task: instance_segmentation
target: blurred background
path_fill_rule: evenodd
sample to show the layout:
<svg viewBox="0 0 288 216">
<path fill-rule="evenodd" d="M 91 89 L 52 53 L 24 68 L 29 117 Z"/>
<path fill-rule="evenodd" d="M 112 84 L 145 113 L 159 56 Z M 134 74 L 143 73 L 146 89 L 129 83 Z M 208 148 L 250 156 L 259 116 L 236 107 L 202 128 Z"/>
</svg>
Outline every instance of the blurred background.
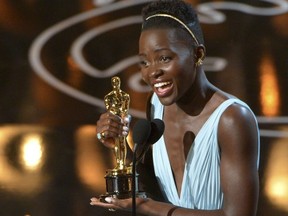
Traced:
<svg viewBox="0 0 288 216">
<path fill-rule="evenodd" d="M 1 0 L 0 5 L 0 216 L 48 216 L 131 215 L 119 211 L 115 213 L 89 205 L 91 196 L 97 196 L 105 192 L 105 170 L 114 166 L 113 153 L 97 142 L 95 124 L 99 116 L 104 110 L 103 97 L 112 90 L 110 80 L 115 74 L 121 78 L 121 88 L 131 96 L 130 113 L 133 117 L 132 125 L 136 120 L 145 116 L 145 103 L 149 88 L 142 83 L 137 65 L 138 39 L 141 27 L 141 8 L 150 1 L 142 0 Z M 212 83 L 246 102 L 256 114 L 261 132 L 260 193 L 258 216 L 288 216 L 288 103 L 287 99 L 288 85 L 288 0 L 249 0 L 237 1 L 189 0 L 198 11 L 205 38 L 207 57 L 204 64 L 207 75 Z"/>
</svg>

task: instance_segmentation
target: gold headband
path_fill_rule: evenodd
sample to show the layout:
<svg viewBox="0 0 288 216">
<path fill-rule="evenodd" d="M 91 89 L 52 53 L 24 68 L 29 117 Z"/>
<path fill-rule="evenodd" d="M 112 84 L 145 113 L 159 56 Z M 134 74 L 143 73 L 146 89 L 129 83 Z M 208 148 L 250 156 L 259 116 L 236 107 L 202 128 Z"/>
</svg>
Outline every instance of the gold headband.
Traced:
<svg viewBox="0 0 288 216">
<path fill-rule="evenodd" d="M 150 18 L 157 17 L 167 17 L 172 19 L 176 21 L 182 25 L 190 34 L 198 46 L 199 44 L 199 43 L 193 32 L 192 32 L 190 28 L 188 28 L 188 26 L 179 19 L 171 15 L 167 14 L 155 14 L 153 15 L 152 15 L 148 17 L 145 19 L 146 21 L 150 19 Z"/>
</svg>

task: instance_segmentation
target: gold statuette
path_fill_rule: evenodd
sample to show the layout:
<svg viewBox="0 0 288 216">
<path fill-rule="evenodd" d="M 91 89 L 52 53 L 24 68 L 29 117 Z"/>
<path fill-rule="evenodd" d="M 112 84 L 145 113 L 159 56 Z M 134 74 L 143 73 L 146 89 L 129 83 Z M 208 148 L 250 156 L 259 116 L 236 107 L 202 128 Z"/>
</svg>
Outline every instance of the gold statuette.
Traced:
<svg viewBox="0 0 288 216">
<path fill-rule="evenodd" d="M 130 102 L 130 98 L 129 94 L 126 93 L 120 89 L 121 82 L 119 77 L 112 77 L 111 82 L 113 89 L 111 92 L 104 97 L 104 102 L 107 110 L 115 115 L 117 115 L 121 118 L 124 118 L 128 116 L 128 111 Z M 117 138 L 115 138 L 115 144 L 114 151 L 116 159 L 117 164 L 115 169 L 118 170 L 124 170 L 126 165 L 127 146 L 126 145 L 126 136 L 121 135 Z"/>
<path fill-rule="evenodd" d="M 106 170 L 105 181 L 106 179 L 106 193 L 100 196 L 100 202 L 106 202 L 105 199 L 107 197 L 112 197 L 120 199 L 126 199 L 132 197 L 132 183 L 133 179 L 132 166 L 130 165 L 126 165 L 127 146 L 126 141 L 126 136 L 122 135 L 114 139 L 115 143 L 114 152 L 116 159 L 116 166 L 114 169 L 110 169 Z M 122 118 L 128 117 L 129 106 L 130 102 L 130 96 L 126 93 L 120 89 L 121 82 L 119 77 L 112 77 L 111 81 L 113 90 L 104 97 L 104 101 L 106 109 L 110 112 Z M 137 197 L 146 197 L 146 193 L 138 191 L 138 175 L 136 175 L 135 180 L 135 189 Z"/>
</svg>

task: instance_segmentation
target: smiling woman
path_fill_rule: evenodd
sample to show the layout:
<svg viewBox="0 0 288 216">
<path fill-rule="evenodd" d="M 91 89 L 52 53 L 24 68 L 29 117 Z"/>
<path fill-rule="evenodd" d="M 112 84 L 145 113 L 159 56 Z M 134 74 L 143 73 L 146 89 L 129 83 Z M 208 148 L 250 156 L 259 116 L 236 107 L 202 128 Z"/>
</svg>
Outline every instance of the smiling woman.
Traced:
<svg viewBox="0 0 288 216">
<path fill-rule="evenodd" d="M 146 157 L 140 166 L 149 169 L 151 163 L 154 171 L 150 177 L 156 179 L 163 197 L 157 197 L 150 188 L 154 187 L 148 181 L 142 182 L 147 191 L 151 192 L 151 199 L 137 198 L 137 209 L 140 214 L 152 216 L 176 215 L 205 215 L 256 216 L 258 196 L 259 134 L 256 118 L 250 108 L 244 102 L 212 85 L 206 77 L 202 64 L 205 57 L 205 47 L 202 33 L 196 13 L 191 5 L 180 0 L 160 0 L 152 3 L 143 9 L 143 21 L 139 44 L 140 68 L 143 80 L 151 87 L 153 91 L 147 107 L 149 119 L 162 119 L 165 124 L 165 130 L 163 135 L 153 146 L 152 151 L 147 152 L 152 156 Z M 110 113 L 103 113 L 97 123 L 97 132 L 103 129 L 108 136 L 100 140 L 104 145 L 111 147 L 111 138 L 117 138 L 121 132 L 122 122 Z M 130 210 L 132 203 L 132 199 L 118 199 L 109 196 L 104 203 L 95 198 L 91 198 L 91 204 L 108 208 Z M 146 172 L 141 174 L 149 179 L 149 174 Z"/>
<path fill-rule="evenodd" d="M 256 180 L 256 157 L 256 141 L 250 141 L 255 134 L 247 135 L 255 125 L 254 118 L 246 117 L 251 113 L 246 104 L 234 99 L 238 98 L 248 104 L 256 115 L 261 134 L 261 154 L 259 166 L 260 189 L 257 216 L 288 216 L 288 172 L 287 168 L 288 140 L 288 79 L 287 75 L 288 1 L 284 0 L 228 0 L 224 1 L 206 0 L 184 0 L 193 6 L 198 15 L 199 22 L 193 22 L 186 6 L 178 8 L 176 1 L 134 0 L 40 0 L 2 0 L 0 10 L 0 209 L 0 216 L 16 216 L 23 215 L 52 216 L 81 215 L 130 216 L 131 200 L 112 200 L 111 208 L 117 209 L 116 213 L 99 206 L 89 206 L 89 198 L 105 193 L 105 172 L 116 165 L 114 152 L 104 146 L 98 141 L 95 123 L 105 108 L 103 97 L 111 90 L 111 78 L 116 75 L 121 79 L 122 89 L 131 96 L 129 113 L 132 117 L 127 142 L 133 148 L 132 135 L 136 121 L 146 116 L 146 101 L 149 121 L 155 118 L 164 120 L 166 128 L 163 137 L 151 147 L 146 142 L 141 151 L 142 161 L 137 164 L 140 186 L 149 195 L 149 199 L 137 199 L 137 215 L 179 215 L 203 214 L 204 208 L 207 215 L 244 215 L 255 206 L 257 189 L 251 182 Z M 199 32 L 202 27 L 205 42 L 201 40 Z M 150 6 L 141 14 L 141 10 L 146 4 Z M 251 124 L 246 121 L 243 116 L 251 120 Z M 193 28 L 200 23 L 201 28 Z M 146 98 L 150 92 L 154 96 Z"/>
<path fill-rule="evenodd" d="M 190 40 L 187 42 L 180 40 L 175 40 L 175 36 L 177 30 L 161 29 L 144 30 L 140 36 L 139 45 L 139 51 L 141 71 L 143 80 L 149 85 L 150 85 L 163 104 L 165 99 L 169 103 L 167 100 L 169 95 L 173 94 L 173 86 L 175 87 L 176 84 L 171 78 L 178 75 L 176 74 L 181 74 L 182 81 L 189 82 L 193 82 L 195 78 L 195 73 L 193 70 L 191 73 L 191 67 L 194 67 L 195 62 L 193 61 L 194 57 L 193 58 L 194 52 L 191 52 L 190 46 L 191 48 Z M 172 77 L 168 79 L 163 76 L 159 79 L 164 70 L 170 71 Z M 182 64 L 186 67 L 183 67 L 179 64 Z M 186 91 L 188 89 L 183 89 L 182 91 Z M 188 83 L 186 88 L 190 86 Z M 186 73 L 181 72 L 186 70 Z M 199 47 L 199 53 L 201 48 Z"/>
</svg>

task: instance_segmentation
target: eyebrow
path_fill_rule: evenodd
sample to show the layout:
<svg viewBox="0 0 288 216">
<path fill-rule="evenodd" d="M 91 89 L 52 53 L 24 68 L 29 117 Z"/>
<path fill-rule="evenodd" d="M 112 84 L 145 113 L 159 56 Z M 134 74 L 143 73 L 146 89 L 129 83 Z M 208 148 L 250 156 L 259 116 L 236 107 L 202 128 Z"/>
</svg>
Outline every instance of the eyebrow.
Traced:
<svg viewBox="0 0 288 216">
<path fill-rule="evenodd" d="M 163 51 L 172 51 L 170 49 L 166 48 L 161 48 L 153 50 L 154 53 L 157 53 Z M 143 53 L 139 53 L 138 55 L 139 57 L 141 56 L 145 56 L 147 55 Z"/>
</svg>

